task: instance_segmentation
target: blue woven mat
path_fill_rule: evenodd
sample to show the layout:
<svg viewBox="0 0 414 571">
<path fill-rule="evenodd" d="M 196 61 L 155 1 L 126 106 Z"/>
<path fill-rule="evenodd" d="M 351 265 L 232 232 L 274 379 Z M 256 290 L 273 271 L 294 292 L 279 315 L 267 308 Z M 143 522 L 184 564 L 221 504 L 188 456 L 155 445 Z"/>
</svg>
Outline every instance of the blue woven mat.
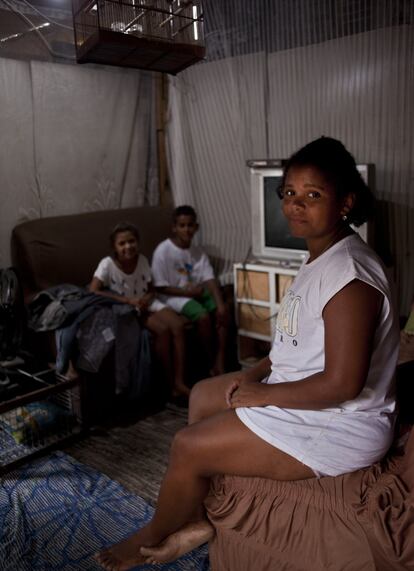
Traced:
<svg viewBox="0 0 414 571">
<path fill-rule="evenodd" d="M 146 523 L 152 516 L 153 508 L 139 497 L 128 492 L 117 482 L 61 452 L 57 452 L 2 477 L 0 492 L 0 571 L 75 571 L 84 570 L 97 571 L 102 568 L 91 558 L 97 551 L 126 537 Z M 141 571 L 160 569 L 164 571 L 209 571 L 207 546 L 202 546 L 172 563 L 163 565 L 138 567 Z"/>
</svg>

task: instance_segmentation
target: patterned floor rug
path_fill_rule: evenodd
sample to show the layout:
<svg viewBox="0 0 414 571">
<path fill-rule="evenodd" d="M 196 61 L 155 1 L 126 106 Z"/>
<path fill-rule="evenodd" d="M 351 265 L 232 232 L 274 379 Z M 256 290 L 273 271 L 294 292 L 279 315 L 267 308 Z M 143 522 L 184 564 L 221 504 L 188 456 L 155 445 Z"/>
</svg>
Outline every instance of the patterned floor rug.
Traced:
<svg viewBox="0 0 414 571">
<path fill-rule="evenodd" d="M 167 466 L 171 442 L 175 433 L 187 423 L 187 410 L 170 404 L 164 409 L 137 421 L 132 414 L 132 419 L 123 418 L 123 423 L 119 423 L 107 430 L 95 430 L 89 435 L 64 450 L 67 454 L 105 474 L 120 483 L 129 491 L 138 495 L 151 505 L 155 506 L 158 495 L 160 484 Z"/>
<path fill-rule="evenodd" d="M 5 571 L 97 571 L 102 568 L 93 560 L 93 554 L 105 547 L 124 538 L 145 524 L 151 517 L 153 510 L 142 498 L 129 492 L 118 483 L 91 467 L 85 465 L 62 452 L 57 452 L 8 474 L 1 479 L 0 498 L 0 570 Z M 207 546 L 202 546 L 172 563 L 159 566 L 140 566 L 139 570 L 188 571 L 209 571 Z"/>
</svg>

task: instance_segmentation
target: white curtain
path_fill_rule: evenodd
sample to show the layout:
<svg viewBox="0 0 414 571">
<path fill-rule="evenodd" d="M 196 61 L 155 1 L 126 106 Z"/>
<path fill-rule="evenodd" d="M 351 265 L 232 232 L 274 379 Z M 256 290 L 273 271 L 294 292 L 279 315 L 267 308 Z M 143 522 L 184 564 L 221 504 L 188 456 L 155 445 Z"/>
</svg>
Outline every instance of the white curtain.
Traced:
<svg viewBox="0 0 414 571">
<path fill-rule="evenodd" d="M 393 271 L 402 315 L 407 315 L 414 296 L 414 119 L 413 112 L 414 90 L 414 3 L 408 0 L 356 0 L 352 2 L 317 0 L 276 1 L 210 0 L 205 5 L 207 61 L 192 67 L 170 81 L 169 150 L 171 181 L 175 204 L 190 203 L 198 209 L 201 223 L 200 238 L 210 254 L 223 259 L 219 268 L 223 281 L 230 279 L 233 262 L 245 260 L 250 248 L 250 198 L 249 171 L 245 160 L 255 158 L 286 158 L 304 144 L 321 135 L 328 135 L 341 139 L 360 163 L 374 163 L 376 170 L 375 192 L 378 200 L 376 219 L 376 248 Z"/>
<path fill-rule="evenodd" d="M 153 130 L 153 79 L 150 73 L 100 66 L 79 66 L 36 61 L 26 62 L 0 58 L 0 144 L 0 190 L 3 198 L 0 213 L 0 268 L 10 265 L 10 232 L 16 224 L 28 219 L 139 205 L 144 203 L 155 204 L 159 201 Z"/>
</svg>

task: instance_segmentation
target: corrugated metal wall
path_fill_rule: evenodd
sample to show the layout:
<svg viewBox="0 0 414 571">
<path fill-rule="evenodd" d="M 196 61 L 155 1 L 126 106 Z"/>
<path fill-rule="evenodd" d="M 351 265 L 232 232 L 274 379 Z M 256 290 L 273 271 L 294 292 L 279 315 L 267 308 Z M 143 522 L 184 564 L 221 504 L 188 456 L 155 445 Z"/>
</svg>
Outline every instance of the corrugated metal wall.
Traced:
<svg viewBox="0 0 414 571">
<path fill-rule="evenodd" d="M 211 255 L 223 258 L 219 270 L 225 279 L 230 276 L 232 263 L 246 259 L 250 245 L 250 202 L 249 171 L 245 164 L 247 158 L 285 158 L 305 143 L 323 134 L 341 139 L 359 162 L 373 162 L 376 167 L 376 193 L 378 204 L 376 220 L 377 248 L 393 269 L 402 314 L 406 314 L 414 295 L 414 120 L 413 113 L 414 91 L 414 3 L 404 0 L 371 2 L 356 0 L 352 2 L 262 2 L 207 2 L 206 18 L 208 62 L 191 67 L 170 82 L 169 152 L 173 193 L 176 204 L 192 203 L 199 212 L 201 224 L 200 239 Z"/>
</svg>

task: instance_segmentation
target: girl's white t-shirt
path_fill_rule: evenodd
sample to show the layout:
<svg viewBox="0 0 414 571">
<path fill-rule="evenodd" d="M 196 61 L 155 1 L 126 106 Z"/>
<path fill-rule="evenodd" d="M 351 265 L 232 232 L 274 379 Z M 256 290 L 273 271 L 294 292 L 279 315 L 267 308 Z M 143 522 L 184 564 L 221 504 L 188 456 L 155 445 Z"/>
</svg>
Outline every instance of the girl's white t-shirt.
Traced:
<svg viewBox="0 0 414 571">
<path fill-rule="evenodd" d="M 332 475 L 348 472 L 371 464 L 381 458 L 389 448 L 393 435 L 395 403 L 393 379 L 398 356 L 399 338 L 398 321 L 392 300 L 392 294 L 384 268 L 378 257 L 358 235 L 354 234 L 341 240 L 311 263 L 304 262 L 281 304 L 277 319 L 275 336 L 270 354 L 271 370 L 267 383 L 292 382 L 302 379 L 324 370 L 324 346 L 325 332 L 322 312 L 328 301 L 351 281 L 358 279 L 379 290 L 384 296 L 378 327 L 375 335 L 373 352 L 365 386 L 357 397 L 338 406 L 315 411 L 311 410 L 284 409 L 274 406 L 235 409 L 240 420 L 263 439 L 319 472 Z"/>
<path fill-rule="evenodd" d="M 116 264 L 110 256 L 103 258 L 100 262 L 93 276 L 102 282 L 103 286 L 122 296 L 129 297 L 141 297 L 148 292 L 149 284 L 152 280 L 152 276 L 150 266 L 146 257 L 139 253 L 136 267 L 131 274 L 124 273 Z M 158 300 L 154 298 L 148 309 L 152 312 L 158 311 L 166 306 Z"/>
</svg>

